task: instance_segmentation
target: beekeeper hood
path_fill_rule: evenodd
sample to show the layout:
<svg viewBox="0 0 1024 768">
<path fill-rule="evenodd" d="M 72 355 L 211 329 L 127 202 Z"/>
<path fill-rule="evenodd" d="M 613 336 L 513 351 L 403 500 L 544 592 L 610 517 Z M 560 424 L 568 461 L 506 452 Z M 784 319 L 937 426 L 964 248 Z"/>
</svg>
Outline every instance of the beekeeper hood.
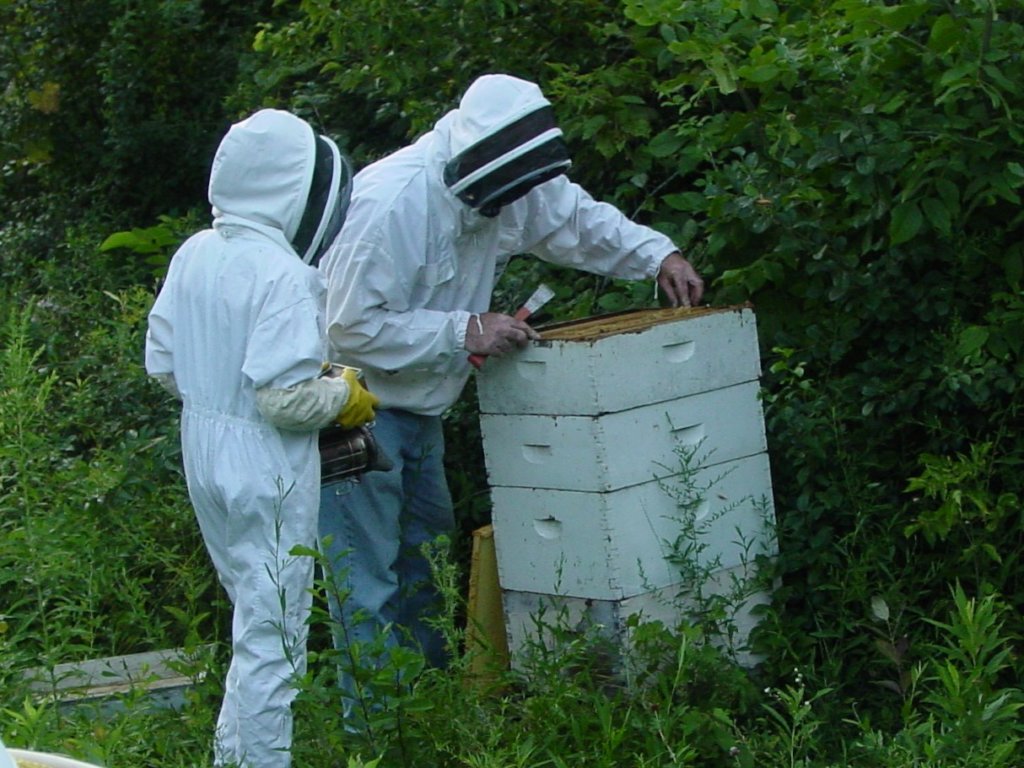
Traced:
<svg viewBox="0 0 1024 768">
<path fill-rule="evenodd" d="M 451 127 L 451 159 L 444 168 L 444 182 L 460 200 L 486 216 L 496 216 L 501 207 L 525 195 L 533 187 L 566 172 L 571 162 L 561 131 L 556 125 L 552 108 L 537 85 L 508 75 L 486 75 L 477 79 L 466 92 L 453 116 Z"/>
<path fill-rule="evenodd" d="M 282 233 L 286 242 L 303 261 L 314 266 L 340 230 L 348 208 L 352 186 L 352 167 L 331 138 L 317 134 L 307 122 L 283 110 L 263 109 L 231 127 L 216 152 L 210 177 L 209 198 L 215 219 L 214 226 L 239 225 L 259 230 L 279 241 Z"/>
</svg>

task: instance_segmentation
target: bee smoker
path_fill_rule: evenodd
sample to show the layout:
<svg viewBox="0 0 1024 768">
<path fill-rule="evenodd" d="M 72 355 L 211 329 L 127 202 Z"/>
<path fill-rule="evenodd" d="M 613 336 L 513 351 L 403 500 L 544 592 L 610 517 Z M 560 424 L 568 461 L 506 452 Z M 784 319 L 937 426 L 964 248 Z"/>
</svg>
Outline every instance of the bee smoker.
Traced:
<svg viewBox="0 0 1024 768">
<path fill-rule="evenodd" d="M 346 428 L 336 424 L 322 429 L 319 434 L 319 448 L 321 464 L 321 484 L 333 483 L 343 479 L 349 479 L 357 483 L 362 474 L 369 471 L 389 471 L 394 465 L 379 447 L 371 431 L 372 423 L 358 427 Z M 340 377 L 347 367 L 334 363 L 325 363 L 320 376 L 329 378 Z M 361 369 L 355 368 L 358 381 L 362 384 L 363 376 Z"/>
<path fill-rule="evenodd" d="M 319 448 L 321 464 L 321 484 L 333 483 L 343 479 L 348 479 L 357 482 L 362 474 L 369 471 L 389 471 L 393 465 L 389 458 L 381 451 L 369 427 L 365 426 L 346 428 L 335 425 L 321 430 L 319 434 Z"/>
</svg>

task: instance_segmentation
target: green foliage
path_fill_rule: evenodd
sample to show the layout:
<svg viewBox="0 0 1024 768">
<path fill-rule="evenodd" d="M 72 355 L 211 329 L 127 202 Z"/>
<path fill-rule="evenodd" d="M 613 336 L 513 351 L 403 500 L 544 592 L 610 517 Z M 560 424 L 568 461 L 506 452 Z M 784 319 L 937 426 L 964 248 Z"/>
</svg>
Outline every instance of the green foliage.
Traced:
<svg viewBox="0 0 1024 768">
<path fill-rule="evenodd" d="M 698 637 L 650 629 L 652 690 L 637 698 L 609 688 L 596 663 L 604 650 L 566 632 L 566 647 L 539 658 L 539 683 L 510 679 L 510 694 L 488 699 L 424 671 L 398 716 L 385 716 L 378 747 L 356 755 L 336 726 L 332 659 L 315 665 L 301 708 L 311 764 L 383 760 L 484 766 L 577 764 L 987 766 L 1019 764 L 1018 691 L 1008 685 L 1020 662 L 999 652 L 1021 634 L 1020 614 L 996 609 L 1024 601 L 1021 574 L 1020 388 L 1024 308 L 1020 191 L 1024 184 L 1022 10 L 1006 2 L 722 0 L 588 0 L 385 3 L 381 0 L 309 0 L 269 3 L 9 0 L 0 4 L 0 271 L 5 329 L 0 458 L 0 585 L 7 600 L 0 629 L 0 679 L 9 684 L 28 661 L 218 634 L 226 622 L 183 494 L 173 405 L 145 380 L 139 360 L 145 310 L 175 242 L 200 226 L 209 157 L 226 124 L 259 105 L 288 105 L 342 141 L 360 165 L 409 141 L 453 105 L 470 79 L 485 71 L 507 71 L 542 83 L 574 154 L 573 176 L 595 195 L 671 235 L 708 279 L 714 304 L 754 301 L 764 350 L 764 396 L 780 543 L 774 604 L 754 637 L 773 696 L 752 704 L 749 686 Z M 184 719 L 136 719 L 107 734 L 73 721 L 70 741 L 56 740 L 64 719 L 50 707 L 4 699 L 7 720 L 31 740 L 128 764 L 193 765 L 204 761 L 217 695 L 207 692 Z M 542 323 L 657 303 L 649 284 L 617 282 L 517 258 L 501 282 L 494 307 L 514 307 L 542 280 L 557 291 Z M 446 418 L 449 472 L 464 532 L 488 520 L 489 510 L 472 390 Z M 134 752 L 149 732 L 162 743 Z M 81 554 L 101 543 L 110 557 Z"/>
<path fill-rule="evenodd" d="M 0 100 L 0 188 L 3 211 L 44 194 L 60 197 L 59 216 L 66 221 L 98 206 L 123 221 L 185 211 L 203 199 L 211 153 L 228 122 L 219 102 L 231 87 L 260 4 L 248 4 L 243 10 L 233 3 L 166 0 L 84 0 L 71 4 L 49 0 L 14 0 L 0 4 L 0 81 L 4 86 Z"/>
<path fill-rule="evenodd" d="M 180 484 L 166 485 L 177 476 L 177 438 L 160 419 L 139 415 L 149 408 L 160 411 L 134 360 L 126 360 L 140 345 L 142 325 L 150 298 L 139 292 L 109 299 L 118 314 L 80 339 L 74 369 L 46 356 L 43 346 L 34 346 L 34 333 L 45 324 L 48 308 L 37 303 L 21 311 L 10 311 L 4 326 L 4 352 L 0 377 L 4 394 L 0 408 L 0 463 L 4 480 L 0 503 L 0 517 L 5 533 L 0 551 L 0 577 L 5 587 L 8 639 L 12 652 L 31 654 L 40 662 L 147 649 L 154 643 L 167 643 L 187 629 L 166 607 L 173 604 L 179 612 L 206 612 L 213 582 L 206 562 L 201 559 L 191 513 Z M 124 374 L 135 365 L 134 382 Z"/>
<path fill-rule="evenodd" d="M 488 71 L 501 71 L 546 81 L 549 62 L 572 61 L 595 67 L 607 52 L 600 46 L 599 24 L 613 18 L 615 4 L 601 0 L 563 0 L 541 3 L 530 0 L 488 0 L 484 2 L 412 2 L 396 4 L 382 0 L 302 0 L 293 19 L 285 23 L 262 23 L 254 44 L 260 56 L 252 85 L 241 87 L 235 100 L 247 108 L 266 99 L 268 93 L 288 102 L 299 113 L 344 142 L 359 164 L 393 150 L 430 127 L 454 102 L 473 78 Z"/>
<path fill-rule="evenodd" d="M 765 692 L 771 700 L 763 705 L 769 736 L 763 737 L 764 745 L 755 747 L 758 752 L 767 748 L 767 753 L 761 756 L 762 764 L 776 764 L 793 768 L 813 765 L 822 759 L 817 753 L 819 740 L 815 738 L 815 733 L 824 724 L 820 716 L 815 713 L 814 706 L 818 700 L 831 694 L 831 689 L 822 689 L 811 694 L 807 691 L 803 676 L 795 669 L 793 682 L 780 689 L 767 688 Z"/>
<path fill-rule="evenodd" d="M 968 544 L 961 555 L 966 559 L 977 562 L 978 570 L 983 572 L 989 566 L 997 566 L 1004 561 L 999 549 L 1005 549 L 1011 557 L 1015 554 L 1014 537 L 1020 501 L 1014 493 L 1004 493 L 995 498 L 988 487 L 994 468 L 990 443 L 972 445 L 970 456 L 959 456 L 955 459 L 924 454 L 921 458 L 924 471 L 920 476 L 911 479 L 907 487 L 910 492 L 921 491 L 925 500 L 936 502 L 937 508 L 923 510 L 916 522 L 908 527 L 907 534 L 922 532 L 929 544 L 950 538 L 956 530 L 961 531 Z"/>
<path fill-rule="evenodd" d="M 161 279 L 165 276 L 174 252 L 189 236 L 203 227 L 196 216 L 187 216 L 175 218 L 160 215 L 158 224 L 148 227 L 115 232 L 107 236 L 99 246 L 99 251 L 103 253 L 126 250 L 140 257 L 140 261 L 148 267 L 154 278 Z"/>
<path fill-rule="evenodd" d="M 387 765 L 568 766 L 586 762 L 601 766 L 636 765 L 752 765 L 740 757 L 739 728 L 728 713 L 742 713 L 753 707 L 754 689 L 744 670 L 734 666 L 699 630 L 683 628 L 680 635 L 659 624 L 634 622 L 630 630 L 634 638 L 629 666 L 634 670 L 629 686 L 614 668 L 617 648 L 600 626 L 582 629 L 557 611 L 539 617 L 536 642 L 523 650 L 516 671 L 498 671 L 491 685 L 482 685 L 469 674 L 470 657 L 464 652 L 459 565 L 450 559 L 449 543 L 442 539 L 425 548 L 445 606 L 434 621 L 448 641 L 452 660 L 450 670 L 425 669 L 422 657 L 407 648 L 386 648 L 383 640 L 350 644 L 345 652 L 317 650 L 310 672 L 301 684 L 296 758 L 311 765 L 334 764 L 344 757 L 376 755 Z M 354 713 L 346 732 L 339 719 L 335 673 L 341 670 L 352 677 L 355 690 Z M 343 602 L 349 595 L 316 550 L 292 553 L 317 558 L 325 572 L 317 592 Z M 348 633 L 344 621 L 334 624 L 322 607 L 315 609 L 314 628 L 326 621 L 332 634 Z"/>
<path fill-rule="evenodd" d="M 114 188 L 107 193 L 119 210 L 130 206 L 139 217 L 188 210 L 204 199 L 212 153 L 227 125 L 220 102 L 234 80 L 239 58 L 245 49 L 259 3 L 248 4 L 248 11 L 233 3 L 192 0 L 150 0 L 146 2 L 109 3 L 116 11 L 95 54 L 97 94 L 101 99 L 97 116 L 105 147 L 98 169 Z"/>
<path fill-rule="evenodd" d="M 1014 50 L 1022 30 L 1019 9 L 974 2 L 951 7 L 925 1 L 894 5 L 836 2 L 787 5 L 740 0 L 701 4 L 630 0 L 624 4 L 637 50 L 659 67 L 654 87 L 660 110 L 642 161 L 657 191 L 653 214 L 697 224 L 696 254 L 714 267 L 716 301 L 754 300 L 769 359 L 766 404 L 780 521 L 782 589 L 778 593 L 793 620 L 771 642 L 800 659 L 814 653 L 831 683 L 870 680 L 864 606 L 882 582 L 893 594 L 911 596 L 915 611 L 927 611 L 950 573 L 949 558 L 971 548 L 971 542 L 904 539 L 919 515 L 901 492 L 921 456 L 946 457 L 995 440 L 1004 459 L 978 480 L 998 530 L 969 534 L 981 547 L 1002 538 L 999 555 L 1016 561 L 1019 548 L 1019 483 L 1011 470 L 1020 449 L 1016 417 L 1019 328 L 1021 140 L 1021 60 Z M 1014 567 L 994 572 L 984 547 L 971 551 L 976 573 L 963 576 L 1009 594 L 1020 594 Z"/>
<path fill-rule="evenodd" d="M 992 595 L 977 599 L 968 597 L 959 584 L 952 591 L 953 605 L 949 622 L 929 621 L 941 631 L 940 639 L 932 645 L 930 658 L 916 667 L 912 674 L 914 705 L 905 709 L 903 729 L 892 737 L 872 728 L 863 717 L 859 723 L 865 733 L 858 745 L 866 764 L 898 767 L 922 765 L 947 766 L 1013 766 L 1019 763 L 1024 730 L 1019 713 L 1024 704 L 1024 695 L 1019 687 L 1006 685 L 1006 676 L 1011 667 L 1011 645 L 1017 637 L 1007 633 L 1003 619 L 1008 607 Z"/>
<path fill-rule="evenodd" d="M 297 701 L 295 761 L 308 766 L 362 765 L 549 766 L 677 766 L 909 768 L 922 765 L 964 768 L 1007 767 L 1019 764 L 1022 729 L 1018 713 L 1024 701 L 1020 687 L 1008 683 L 1014 637 L 1005 633 L 1006 606 L 993 597 L 970 599 L 958 585 L 953 591 L 949 621 L 933 621 L 938 634 L 927 661 L 914 667 L 902 723 L 891 731 L 880 728 L 852 702 L 842 710 L 859 735 L 839 750 L 821 734 L 838 725 L 824 705 L 837 693 L 817 686 L 796 669 L 778 686 L 759 691 L 747 671 L 734 666 L 697 628 L 632 621 L 629 628 L 630 667 L 637 672 L 626 686 L 608 665 L 618 648 L 602 626 L 583 627 L 559 611 L 539 615 L 534 644 L 522 650 L 517 667 L 488 688 L 466 679 L 466 659 L 455 645 L 450 671 L 425 670 L 422 658 L 410 650 L 380 654 L 368 644 L 344 659 L 331 649 L 314 653 Z M 195 686 L 179 712 L 154 710 L 141 690 L 120 697 L 119 707 L 99 716 L 86 706 L 61 715 L 55 707 L 25 699 L 0 698 L 6 719 L 3 735 L 8 744 L 64 751 L 117 768 L 145 762 L 172 766 L 207 765 L 220 674 L 207 656 L 196 655 Z M 347 730 L 339 716 L 335 673 L 341 663 L 371 687 L 374 706 L 364 729 Z M 460 602 L 443 541 L 430 554 L 445 599 Z M 446 636 L 457 642 L 463 635 L 453 619 L 459 612 L 454 604 L 438 615 Z M 319 606 L 312 620 L 314 636 L 339 630 Z M 317 585 L 321 607 L 324 591 L 335 589 L 330 577 Z M 292 556 L 321 558 L 316 549 L 292 551 Z"/>
</svg>

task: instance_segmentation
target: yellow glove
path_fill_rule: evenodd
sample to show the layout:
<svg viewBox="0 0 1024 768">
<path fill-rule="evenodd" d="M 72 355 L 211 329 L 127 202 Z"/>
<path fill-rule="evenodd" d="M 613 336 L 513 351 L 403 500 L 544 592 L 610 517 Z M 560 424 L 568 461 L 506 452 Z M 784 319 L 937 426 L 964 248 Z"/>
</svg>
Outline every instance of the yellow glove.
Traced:
<svg viewBox="0 0 1024 768">
<path fill-rule="evenodd" d="M 379 398 L 368 391 L 358 379 L 356 370 L 352 368 L 344 368 L 341 378 L 348 383 L 349 391 L 348 400 L 336 418 L 336 422 L 343 427 L 348 428 L 356 427 L 373 420 L 374 416 L 374 409 L 379 403 Z"/>
</svg>

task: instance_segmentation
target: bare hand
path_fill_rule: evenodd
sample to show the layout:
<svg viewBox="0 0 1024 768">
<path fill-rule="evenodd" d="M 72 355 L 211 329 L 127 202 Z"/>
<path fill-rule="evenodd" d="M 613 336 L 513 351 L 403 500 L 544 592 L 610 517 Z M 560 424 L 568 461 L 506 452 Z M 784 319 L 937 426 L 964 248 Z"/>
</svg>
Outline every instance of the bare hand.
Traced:
<svg viewBox="0 0 1024 768">
<path fill-rule="evenodd" d="M 665 258 L 661 264 L 657 277 L 658 285 L 668 298 L 672 306 L 698 306 L 701 300 L 704 292 L 704 283 L 688 261 L 682 257 L 677 250 Z"/>
<path fill-rule="evenodd" d="M 504 314 L 491 312 L 480 314 L 478 323 L 476 317 L 471 317 L 466 331 L 465 347 L 470 353 L 489 356 L 500 356 L 518 348 L 525 347 L 530 339 L 539 339 L 540 335 L 525 322 Z"/>
</svg>

